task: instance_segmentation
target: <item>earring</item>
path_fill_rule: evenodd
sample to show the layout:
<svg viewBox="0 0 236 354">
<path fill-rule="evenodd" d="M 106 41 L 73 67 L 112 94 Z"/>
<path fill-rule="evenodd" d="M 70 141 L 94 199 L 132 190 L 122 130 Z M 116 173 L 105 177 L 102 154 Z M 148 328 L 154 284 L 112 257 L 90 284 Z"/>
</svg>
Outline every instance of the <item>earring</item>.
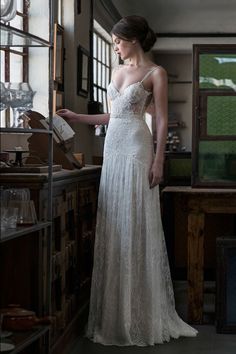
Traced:
<svg viewBox="0 0 236 354">
<path fill-rule="evenodd" d="M 136 42 L 136 40 L 134 40 L 133 39 L 132 44 L 135 44 Z"/>
</svg>

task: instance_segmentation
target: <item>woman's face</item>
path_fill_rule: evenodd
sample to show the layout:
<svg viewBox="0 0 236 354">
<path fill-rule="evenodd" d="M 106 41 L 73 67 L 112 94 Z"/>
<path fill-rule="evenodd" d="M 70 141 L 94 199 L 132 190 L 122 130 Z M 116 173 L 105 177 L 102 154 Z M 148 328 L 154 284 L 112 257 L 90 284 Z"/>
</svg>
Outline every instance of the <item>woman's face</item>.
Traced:
<svg viewBox="0 0 236 354">
<path fill-rule="evenodd" d="M 123 39 L 120 38 L 115 35 L 112 35 L 113 47 L 116 54 L 120 56 L 121 59 L 124 60 L 128 59 L 133 52 L 134 48 L 133 44 L 132 46 L 132 41 Z"/>
</svg>

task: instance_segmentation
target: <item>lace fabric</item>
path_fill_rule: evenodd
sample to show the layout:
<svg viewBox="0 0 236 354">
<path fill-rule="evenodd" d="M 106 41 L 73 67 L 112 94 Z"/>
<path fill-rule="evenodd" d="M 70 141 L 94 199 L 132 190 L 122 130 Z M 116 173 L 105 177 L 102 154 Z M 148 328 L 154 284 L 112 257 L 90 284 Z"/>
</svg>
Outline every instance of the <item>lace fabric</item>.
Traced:
<svg viewBox="0 0 236 354">
<path fill-rule="evenodd" d="M 116 88 L 112 81 L 108 88 L 108 93 L 112 101 L 111 117 L 107 132 L 104 150 L 104 160 L 100 185 L 99 195 L 92 281 L 88 327 L 86 335 L 93 341 L 106 345 L 126 346 L 131 345 L 143 346 L 161 343 L 180 336 L 195 336 L 198 332 L 182 320 L 175 311 L 175 303 L 161 219 L 158 187 L 149 189 L 148 176 L 153 157 L 153 148 L 152 137 L 143 117 L 145 110 L 151 99 L 151 93 L 145 90 L 141 82 L 131 84 L 121 94 Z"/>
</svg>

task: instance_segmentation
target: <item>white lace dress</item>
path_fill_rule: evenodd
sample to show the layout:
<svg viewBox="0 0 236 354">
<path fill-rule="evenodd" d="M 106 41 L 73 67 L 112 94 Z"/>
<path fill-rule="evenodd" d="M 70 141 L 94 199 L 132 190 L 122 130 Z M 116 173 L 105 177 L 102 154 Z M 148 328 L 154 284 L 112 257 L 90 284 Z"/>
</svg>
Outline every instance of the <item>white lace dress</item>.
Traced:
<svg viewBox="0 0 236 354">
<path fill-rule="evenodd" d="M 180 336 L 195 336 L 197 331 L 181 320 L 175 310 L 174 298 L 161 219 L 158 186 L 153 189 L 149 189 L 148 175 L 153 157 L 153 140 L 149 129 L 144 119 L 144 113 L 147 105 L 150 101 L 152 94 L 144 89 L 142 80 L 127 87 L 123 92 L 119 92 L 112 81 L 108 88 L 108 94 L 112 102 L 112 109 L 104 147 L 104 160 L 100 185 L 92 283 L 88 326 L 86 335 L 95 342 L 107 345 L 125 346 L 130 345 L 144 346 L 169 341 L 171 337 L 176 338 Z"/>
</svg>

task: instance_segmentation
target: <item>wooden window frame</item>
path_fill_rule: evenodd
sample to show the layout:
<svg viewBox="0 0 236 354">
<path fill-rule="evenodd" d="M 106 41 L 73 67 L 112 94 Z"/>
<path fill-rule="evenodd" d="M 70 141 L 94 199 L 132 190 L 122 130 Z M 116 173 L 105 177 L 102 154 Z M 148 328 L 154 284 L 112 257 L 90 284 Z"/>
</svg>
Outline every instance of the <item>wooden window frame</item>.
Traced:
<svg viewBox="0 0 236 354">
<path fill-rule="evenodd" d="M 229 141 L 236 140 L 236 136 L 232 135 L 207 135 L 207 98 L 211 96 L 236 96 L 236 92 L 232 89 L 221 89 L 199 88 L 199 60 L 201 54 L 209 54 L 213 53 L 226 54 L 236 54 L 236 45 L 221 44 L 211 45 L 205 44 L 207 45 L 193 45 L 193 92 L 192 115 L 193 119 L 192 126 L 192 186 L 195 187 L 230 187 L 228 188 L 236 187 L 236 183 L 234 182 L 201 181 L 199 177 L 199 141 Z"/>
<path fill-rule="evenodd" d="M 93 63 L 96 67 L 96 81 L 94 77 L 93 79 L 94 99 L 99 102 L 102 103 L 104 112 L 108 112 L 107 90 L 107 86 L 106 83 L 110 81 L 111 69 L 111 44 L 103 37 L 100 32 L 94 29 L 93 34 L 97 36 L 96 43 L 97 50 L 96 51 L 97 54 L 98 52 L 98 39 L 102 40 L 101 41 L 101 51 L 100 55 L 101 59 L 98 59 L 98 53 L 96 56 L 96 58 L 93 54 Z M 106 73 L 108 69 L 109 75 L 107 79 L 106 74 L 104 79 L 103 75 L 103 71 L 102 69 L 100 73 L 101 77 L 101 84 L 104 80 L 105 84 L 106 85 L 99 85 L 98 82 L 98 67 L 100 63 L 101 68 L 105 68 Z M 106 61 L 102 61 L 102 51 L 104 46 L 109 46 L 108 64 Z M 100 89 L 102 100 L 99 100 L 99 96 L 98 93 Z M 105 59 L 106 57 L 106 48 L 105 50 Z M 93 49 L 93 53 L 95 52 Z"/>
<path fill-rule="evenodd" d="M 23 48 L 22 52 L 16 49 L 8 48 L 4 48 L 0 50 L 3 50 L 5 53 L 5 75 L 4 73 L 5 78 L 5 82 L 9 82 L 10 80 L 10 53 L 14 54 L 19 55 L 23 57 L 23 61 L 22 66 L 23 64 L 22 73 L 22 81 L 24 82 L 28 82 L 28 69 L 29 61 L 28 48 Z M 23 0 L 23 12 L 21 12 L 17 11 L 16 16 L 19 16 L 23 18 L 22 30 L 25 32 L 28 32 L 28 10 L 27 1 Z"/>
</svg>

